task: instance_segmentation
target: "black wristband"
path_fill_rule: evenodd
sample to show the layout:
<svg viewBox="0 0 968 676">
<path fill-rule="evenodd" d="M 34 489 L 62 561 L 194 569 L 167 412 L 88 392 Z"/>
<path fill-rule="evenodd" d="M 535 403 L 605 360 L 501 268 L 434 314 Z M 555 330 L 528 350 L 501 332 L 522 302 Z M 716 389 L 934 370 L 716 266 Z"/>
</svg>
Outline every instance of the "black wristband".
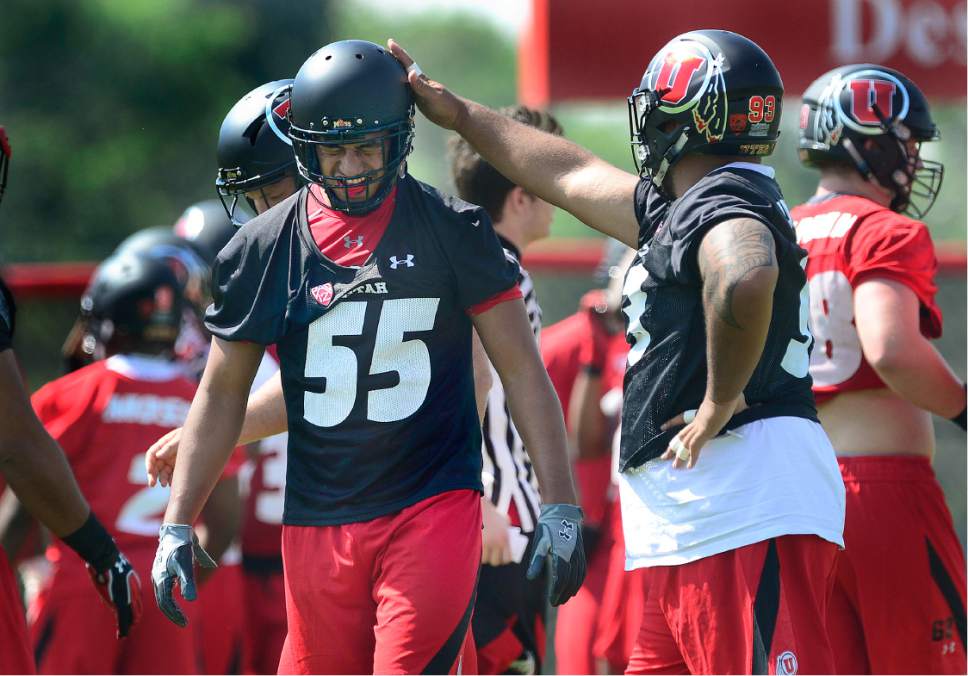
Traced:
<svg viewBox="0 0 968 676">
<path fill-rule="evenodd" d="M 77 553 L 98 572 L 102 572 L 106 570 L 112 565 L 118 554 L 118 549 L 113 539 L 96 517 L 92 511 L 88 518 L 82 526 L 75 531 L 63 537 L 62 540 Z"/>
</svg>

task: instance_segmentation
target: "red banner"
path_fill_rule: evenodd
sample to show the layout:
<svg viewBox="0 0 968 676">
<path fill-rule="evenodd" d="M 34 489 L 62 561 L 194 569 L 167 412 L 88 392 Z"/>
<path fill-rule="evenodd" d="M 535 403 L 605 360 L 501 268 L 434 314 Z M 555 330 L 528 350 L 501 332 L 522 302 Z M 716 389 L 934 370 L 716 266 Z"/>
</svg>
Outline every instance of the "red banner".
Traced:
<svg viewBox="0 0 968 676">
<path fill-rule="evenodd" d="M 830 68 L 848 63 L 871 62 L 895 68 L 913 79 L 929 97 L 962 98 L 966 96 L 966 0 L 663 0 L 532 0 L 532 20 L 522 35 L 519 58 L 519 99 L 528 105 L 543 106 L 551 102 L 625 98 L 638 84 L 651 56 L 676 34 L 699 28 L 721 28 L 744 34 L 765 49 L 779 68 L 788 94 L 799 95 L 815 78 Z"/>
</svg>

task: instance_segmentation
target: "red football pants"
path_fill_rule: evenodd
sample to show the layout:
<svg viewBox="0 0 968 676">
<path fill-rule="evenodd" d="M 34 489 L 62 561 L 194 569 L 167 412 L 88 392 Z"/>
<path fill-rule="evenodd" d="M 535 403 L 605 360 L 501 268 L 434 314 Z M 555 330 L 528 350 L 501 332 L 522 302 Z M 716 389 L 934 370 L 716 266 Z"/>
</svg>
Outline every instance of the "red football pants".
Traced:
<svg viewBox="0 0 968 676">
<path fill-rule="evenodd" d="M 6 552 L 0 547 L 0 674 L 33 674 L 35 670 L 33 658 L 30 652 L 24 609 L 14 575 L 9 565 Z"/>
<path fill-rule="evenodd" d="M 681 565 L 652 567 L 647 571 L 648 590 L 641 628 L 626 674 L 751 674 L 833 673 L 833 658 L 825 624 L 827 605 L 833 583 L 837 546 L 812 535 L 788 535 L 749 545 Z"/>
<path fill-rule="evenodd" d="M 475 673 L 477 665 L 472 652 L 466 650 L 482 548 L 480 494 L 471 490 L 457 490 L 437 495 L 395 513 L 364 522 L 322 527 L 283 526 L 282 547 L 285 574 L 288 632 L 278 669 L 279 673 L 361 674 L 368 673 Z"/>
<path fill-rule="evenodd" d="M 928 458 L 913 456 L 839 458 L 846 489 L 845 551 L 839 557 L 828 622 L 838 673 L 966 673 L 965 632 L 965 608 L 966 590 L 965 559 L 941 490 Z"/>
<path fill-rule="evenodd" d="M 284 578 L 281 571 L 270 573 L 252 572 L 243 570 L 244 583 L 245 631 L 242 656 L 243 660 L 243 674 L 269 674 L 277 671 L 287 631 Z"/>
<path fill-rule="evenodd" d="M 243 601 L 242 577 L 241 566 L 233 564 L 219 566 L 198 589 L 198 620 L 194 626 L 196 632 L 200 663 L 205 674 L 239 674 L 242 667 L 242 647 L 244 632 L 245 607 Z M 271 666 L 274 672 L 277 663 Z"/>
</svg>

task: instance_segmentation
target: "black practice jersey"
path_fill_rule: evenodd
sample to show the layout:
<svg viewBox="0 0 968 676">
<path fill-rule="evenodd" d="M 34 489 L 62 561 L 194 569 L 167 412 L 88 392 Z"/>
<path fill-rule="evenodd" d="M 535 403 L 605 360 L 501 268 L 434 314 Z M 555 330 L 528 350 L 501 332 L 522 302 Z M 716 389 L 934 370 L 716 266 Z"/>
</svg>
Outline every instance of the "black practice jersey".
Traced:
<svg viewBox="0 0 968 676">
<path fill-rule="evenodd" d="M 394 212 L 385 232 L 368 261 L 359 268 L 339 266 L 323 256 L 314 242 L 306 218 L 306 189 L 245 224 L 218 256 L 213 274 L 214 300 L 205 322 L 213 334 L 224 339 L 277 344 L 289 427 L 289 441 L 284 523 L 296 525 L 329 525 L 367 520 L 398 510 L 441 492 L 457 489 L 481 489 L 481 437 L 475 402 L 471 352 L 471 322 L 467 309 L 515 286 L 518 268 L 507 260 L 485 212 L 406 176 L 399 181 Z"/>
<path fill-rule="evenodd" d="M 709 173 L 677 200 L 668 201 L 657 192 L 647 178 L 640 181 L 635 192 L 635 208 L 640 227 L 639 250 L 626 276 L 623 303 L 630 349 L 625 380 L 620 471 L 635 468 L 662 454 L 677 429 L 661 432 L 660 425 L 676 415 L 699 406 L 705 394 L 707 377 L 706 336 L 702 299 L 702 285 L 697 256 L 702 237 L 717 223 L 736 218 L 752 218 L 767 226 L 775 238 L 779 275 L 774 297 L 772 317 L 764 352 L 744 392 L 750 408 L 734 416 L 726 426 L 728 430 L 760 418 L 794 416 L 817 420 L 808 368 L 812 341 L 807 324 L 809 308 L 804 270 L 806 252 L 797 245 L 793 226 L 778 184 L 770 177 L 753 168 L 730 165 Z"/>
<path fill-rule="evenodd" d="M 12 294 L 4 283 L 0 278 L 0 352 L 11 348 L 15 323 L 15 306 Z"/>
</svg>

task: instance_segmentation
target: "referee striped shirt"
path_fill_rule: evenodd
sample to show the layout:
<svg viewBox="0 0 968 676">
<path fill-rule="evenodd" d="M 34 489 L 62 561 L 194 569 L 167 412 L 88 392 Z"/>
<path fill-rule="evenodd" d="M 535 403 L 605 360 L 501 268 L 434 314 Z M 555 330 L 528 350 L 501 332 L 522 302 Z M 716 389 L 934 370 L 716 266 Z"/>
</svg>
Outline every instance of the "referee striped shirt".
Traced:
<svg viewBox="0 0 968 676">
<path fill-rule="evenodd" d="M 483 481 L 486 495 L 501 513 L 512 516 L 516 513 L 517 519 L 512 518 L 512 524 L 519 525 L 524 533 L 533 532 L 539 514 L 540 502 L 537 481 L 528 455 L 520 435 L 511 419 L 505 391 L 498 375 L 491 364 L 493 384 L 489 392 L 482 429 L 483 435 Z M 507 258 L 518 266 L 519 272 L 518 283 L 536 341 L 539 337 L 541 326 L 541 311 L 530 275 L 521 265 L 519 251 L 509 240 L 499 236 Z"/>
</svg>

